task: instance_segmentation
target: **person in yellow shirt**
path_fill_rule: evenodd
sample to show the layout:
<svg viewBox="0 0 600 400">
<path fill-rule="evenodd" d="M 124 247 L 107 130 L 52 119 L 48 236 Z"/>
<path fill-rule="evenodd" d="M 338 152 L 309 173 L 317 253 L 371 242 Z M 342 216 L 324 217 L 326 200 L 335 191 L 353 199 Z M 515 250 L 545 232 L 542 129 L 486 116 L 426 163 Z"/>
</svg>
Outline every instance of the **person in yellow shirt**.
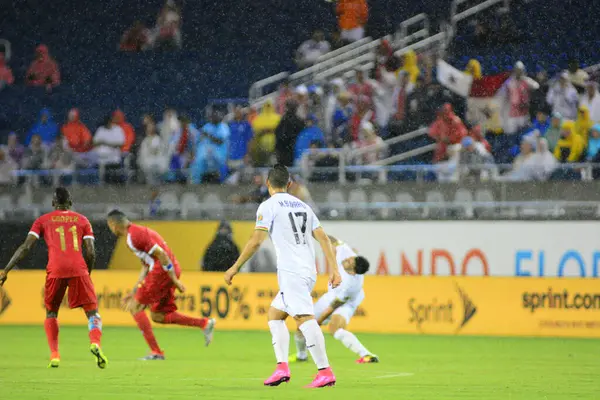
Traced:
<svg viewBox="0 0 600 400">
<path fill-rule="evenodd" d="M 575 132 L 580 136 L 581 136 L 585 143 L 587 143 L 588 139 L 589 132 L 594 124 L 590 117 L 590 112 L 587 106 L 583 105 L 579 105 L 577 120 L 575 122 Z"/>
<path fill-rule="evenodd" d="M 472 76 L 474 81 L 482 78 L 482 68 L 480 62 L 475 59 L 471 59 L 468 63 L 466 68 L 465 73 Z"/>
<path fill-rule="evenodd" d="M 274 154 L 275 146 L 275 130 L 279 124 L 281 116 L 275 112 L 274 106 L 272 100 L 267 100 L 263 106 L 261 112 L 256 116 L 252 122 L 252 127 L 255 135 L 250 146 L 252 159 L 255 166 L 265 166 L 269 164 L 269 159 L 270 155 Z"/>
<path fill-rule="evenodd" d="M 409 49 L 403 56 L 403 63 L 400 71 L 405 71 L 409 75 L 411 83 L 416 83 L 417 79 L 420 74 L 420 70 L 417 64 L 417 56 L 413 49 Z"/>
<path fill-rule="evenodd" d="M 566 163 L 576 163 L 580 161 L 586 145 L 582 137 L 575 132 L 575 123 L 569 119 L 563 122 L 561 130 L 561 136 L 556 145 L 554 151 L 554 155 L 559 162 Z"/>
</svg>

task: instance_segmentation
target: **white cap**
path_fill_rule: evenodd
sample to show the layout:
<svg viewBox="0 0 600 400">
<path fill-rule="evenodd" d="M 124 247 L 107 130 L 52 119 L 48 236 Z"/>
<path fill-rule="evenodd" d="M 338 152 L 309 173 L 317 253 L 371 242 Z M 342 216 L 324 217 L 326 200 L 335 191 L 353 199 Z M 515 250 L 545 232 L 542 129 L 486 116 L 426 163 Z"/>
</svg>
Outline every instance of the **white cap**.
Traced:
<svg viewBox="0 0 600 400">
<path fill-rule="evenodd" d="M 524 63 L 521 61 L 517 61 L 515 64 L 514 68 L 517 69 L 524 70 L 526 69 Z"/>
<path fill-rule="evenodd" d="M 372 123 L 368 121 L 364 121 L 366 122 L 361 123 L 361 129 L 370 132 L 374 132 L 374 127 Z"/>
<path fill-rule="evenodd" d="M 342 88 L 345 86 L 344 80 L 341 78 L 336 78 L 331 81 L 331 83 L 332 85 L 337 87 Z"/>
<path fill-rule="evenodd" d="M 567 71 L 563 71 L 560 75 L 560 78 L 569 79 L 569 75 Z"/>
<path fill-rule="evenodd" d="M 306 86 L 305 85 L 301 85 L 297 87 L 296 88 L 295 90 L 297 94 L 305 95 L 308 94 L 308 90 Z"/>
</svg>

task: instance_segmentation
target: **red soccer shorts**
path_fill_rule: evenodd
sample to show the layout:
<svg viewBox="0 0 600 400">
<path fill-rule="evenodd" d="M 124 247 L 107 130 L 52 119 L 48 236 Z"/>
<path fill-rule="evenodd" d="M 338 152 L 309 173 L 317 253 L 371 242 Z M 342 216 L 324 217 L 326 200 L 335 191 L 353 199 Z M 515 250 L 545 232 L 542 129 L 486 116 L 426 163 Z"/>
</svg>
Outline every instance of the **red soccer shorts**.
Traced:
<svg viewBox="0 0 600 400">
<path fill-rule="evenodd" d="M 46 278 L 45 291 L 45 306 L 48 311 L 58 312 L 68 287 L 68 301 L 70 309 L 81 307 L 86 311 L 91 311 L 97 309 L 97 300 L 93 284 L 89 275 L 67 278 Z"/>
<path fill-rule="evenodd" d="M 136 291 L 135 298 L 137 302 L 143 305 L 149 306 L 151 311 L 157 313 L 168 313 L 176 311 L 177 307 L 175 301 L 175 287 L 169 276 L 165 273 L 150 273 L 146 278 L 141 287 Z"/>
</svg>

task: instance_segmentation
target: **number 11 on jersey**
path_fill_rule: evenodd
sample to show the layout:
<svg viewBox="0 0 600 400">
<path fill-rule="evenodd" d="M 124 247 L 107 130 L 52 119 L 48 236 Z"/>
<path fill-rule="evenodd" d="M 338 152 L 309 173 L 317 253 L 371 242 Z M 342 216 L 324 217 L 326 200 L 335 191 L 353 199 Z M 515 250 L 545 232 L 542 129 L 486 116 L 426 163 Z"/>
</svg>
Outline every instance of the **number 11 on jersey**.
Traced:
<svg viewBox="0 0 600 400">
<path fill-rule="evenodd" d="M 59 233 L 60 239 L 61 250 L 66 252 L 66 245 L 65 230 L 64 226 L 59 226 L 55 231 Z M 73 248 L 75 251 L 79 251 L 79 246 L 77 232 L 77 226 L 73 225 L 67 230 L 71 232 L 72 232 L 73 242 Z"/>
</svg>

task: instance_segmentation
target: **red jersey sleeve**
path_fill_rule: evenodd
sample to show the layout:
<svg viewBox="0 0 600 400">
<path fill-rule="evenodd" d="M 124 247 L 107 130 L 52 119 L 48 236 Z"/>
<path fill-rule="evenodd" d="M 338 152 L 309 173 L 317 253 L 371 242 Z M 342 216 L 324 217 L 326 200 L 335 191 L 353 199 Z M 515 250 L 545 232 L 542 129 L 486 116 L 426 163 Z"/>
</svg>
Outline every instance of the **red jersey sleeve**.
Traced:
<svg viewBox="0 0 600 400">
<path fill-rule="evenodd" d="M 33 224 L 29 232 L 29 234 L 34 236 L 38 239 L 43 236 L 44 232 L 43 228 L 43 224 L 42 217 L 36 219 Z"/>
<path fill-rule="evenodd" d="M 160 246 L 156 240 L 154 240 L 147 229 L 140 227 L 131 232 L 131 240 L 133 247 L 150 255 L 152 255 L 155 249 Z"/>
<path fill-rule="evenodd" d="M 91 224 L 87 218 L 83 220 L 82 228 L 83 238 L 84 239 L 95 239 L 93 231 Z"/>
</svg>

